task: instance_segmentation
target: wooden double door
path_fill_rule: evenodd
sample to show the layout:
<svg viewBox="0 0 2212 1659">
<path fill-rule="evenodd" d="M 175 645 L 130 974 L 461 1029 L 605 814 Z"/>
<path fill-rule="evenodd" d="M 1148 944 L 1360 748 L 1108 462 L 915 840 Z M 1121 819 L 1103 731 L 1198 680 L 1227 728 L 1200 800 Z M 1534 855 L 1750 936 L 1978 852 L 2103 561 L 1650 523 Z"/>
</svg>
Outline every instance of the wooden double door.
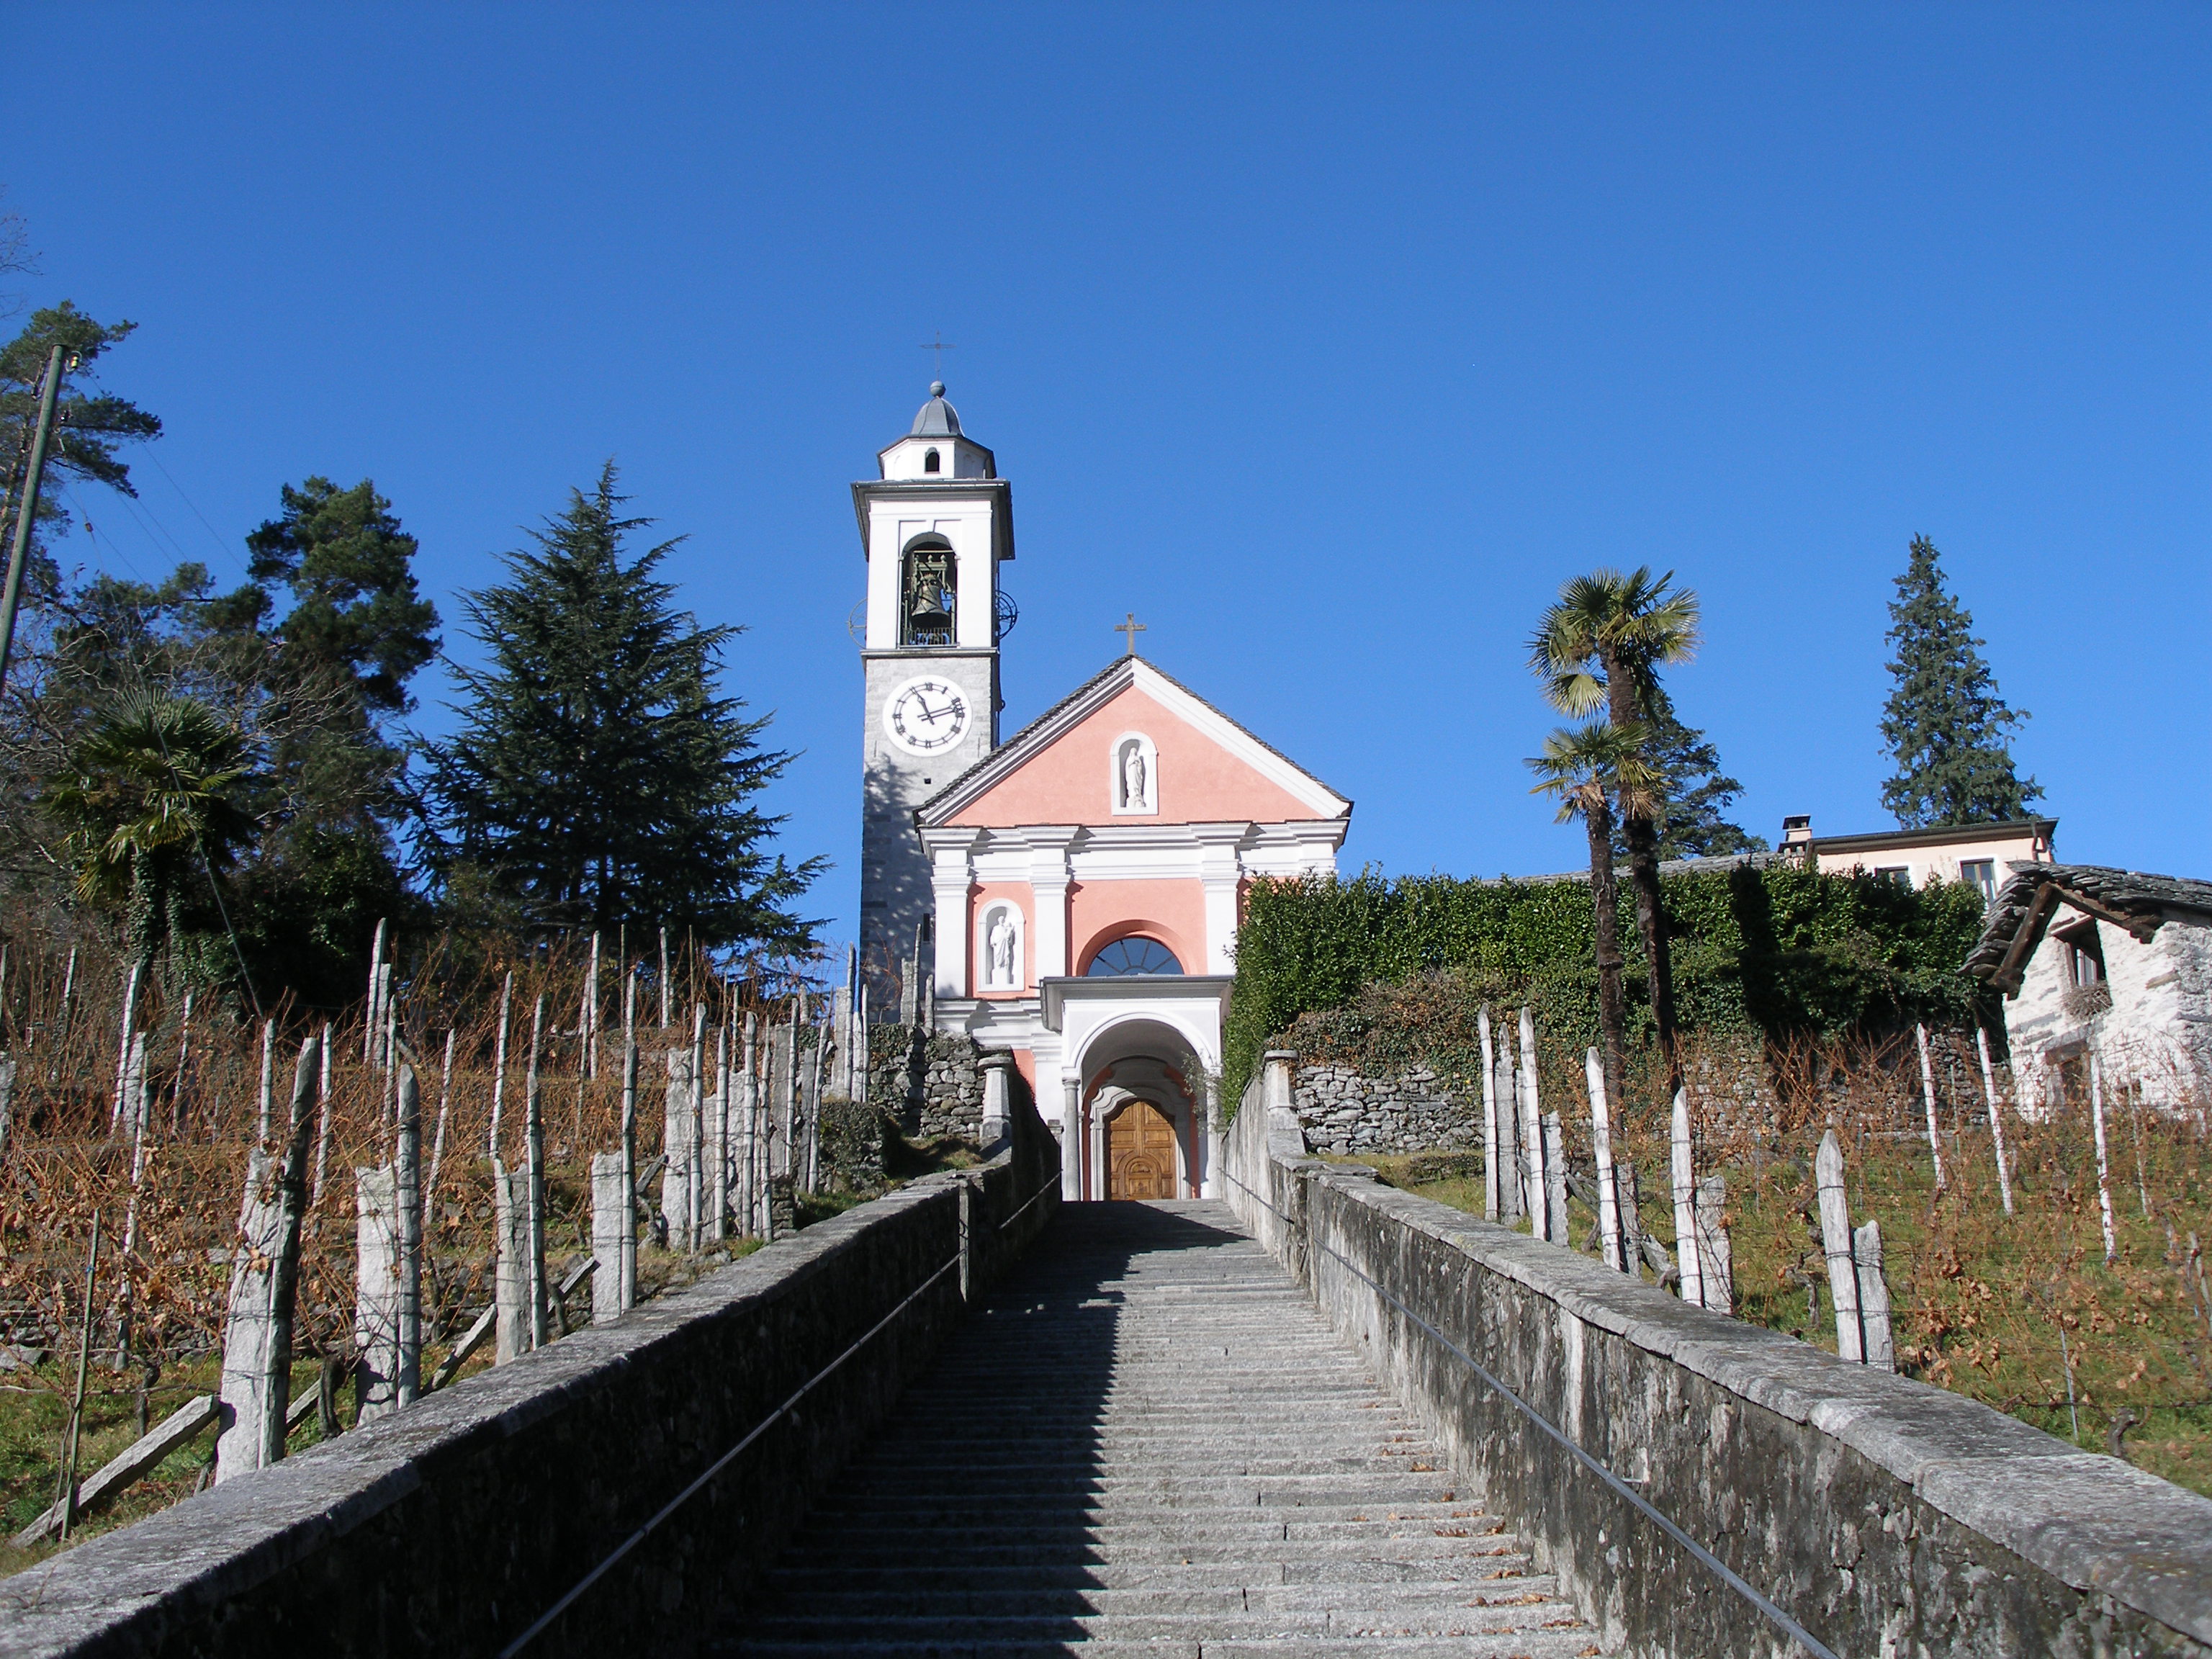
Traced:
<svg viewBox="0 0 2212 1659">
<path fill-rule="evenodd" d="M 1108 1198 L 1115 1200 L 1176 1199 L 1177 1151 L 1173 1123 L 1158 1108 L 1141 1100 L 1130 1100 L 1107 1124 Z"/>
</svg>

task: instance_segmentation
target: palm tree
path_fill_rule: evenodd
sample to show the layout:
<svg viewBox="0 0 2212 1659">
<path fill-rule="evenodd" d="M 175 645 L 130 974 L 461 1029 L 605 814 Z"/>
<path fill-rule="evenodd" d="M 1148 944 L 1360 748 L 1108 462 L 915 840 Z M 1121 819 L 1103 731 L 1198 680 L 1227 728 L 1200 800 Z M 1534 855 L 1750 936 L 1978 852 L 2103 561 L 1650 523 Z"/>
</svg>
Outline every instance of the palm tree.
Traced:
<svg viewBox="0 0 2212 1659">
<path fill-rule="evenodd" d="M 234 860 L 239 848 L 257 836 L 260 825 L 232 797 L 250 775 L 251 744 L 246 735 L 204 702 L 161 692 L 137 690 L 124 692 L 73 748 L 71 776 L 48 793 L 46 804 L 69 829 L 69 855 L 76 870 L 77 896 L 88 903 L 122 905 L 132 959 L 143 963 L 175 927 L 182 896 L 195 863 L 204 864 L 207 880 Z"/>
<path fill-rule="evenodd" d="M 1581 817 L 1589 837 L 1601 1033 L 1608 1095 L 1621 1102 L 1626 1047 L 1624 966 L 1619 936 L 1618 890 L 1611 839 L 1617 810 L 1623 817 L 1650 811 L 1656 797 L 1655 772 L 1644 757 L 1645 731 L 1633 721 L 1620 726 L 1599 719 L 1577 728 L 1557 728 L 1547 738 L 1542 754 L 1526 762 L 1540 780 L 1531 792 L 1552 794 L 1559 799 L 1559 822 Z"/>
<path fill-rule="evenodd" d="M 1542 617 L 1529 643 L 1529 666 L 1545 684 L 1547 698 L 1564 713 L 1580 717 L 1604 709 L 1613 726 L 1625 730 L 1650 719 L 1656 712 L 1659 667 L 1691 659 L 1699 641 L 1700 604 L 1693 590 L 1672 587 L 1673 572 L 1655 577 L 1647 566 L 1626 574 L 1607 568 L 1570 580 Z M 1665 805 L 1656 783 L 1645 801 L 1621 813 L 1638 927 L 1650 966 L 1652 1003 L 1659 1044 L 1671 1067 L 1674 1062 L 1674 1011 L 1670 959 L 1658 878 L 1658 823 Z"/>
</svg>

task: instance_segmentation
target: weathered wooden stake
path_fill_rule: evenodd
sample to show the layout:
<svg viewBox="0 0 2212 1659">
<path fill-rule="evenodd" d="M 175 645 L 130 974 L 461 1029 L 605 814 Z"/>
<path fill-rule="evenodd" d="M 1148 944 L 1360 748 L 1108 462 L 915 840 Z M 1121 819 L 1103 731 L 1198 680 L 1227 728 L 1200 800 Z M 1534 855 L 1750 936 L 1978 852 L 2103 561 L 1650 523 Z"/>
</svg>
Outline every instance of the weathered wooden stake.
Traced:
<svg viewBox="0 0 2212 1659">
<path fill-rule="evenodd" d="M 1478 1029 L 1481 1057 L 1484 1125 L 1485 1187 L 1485 1218 L 1495 1222 L 1501 1218 L 1500 1142 L 1493 1042 L 1488 1003 L 1484 1003 L 1478 1010 Z"/>
<path fill-rule="evenodd" d="M 693 1182 L 690 1166 L 696 1106 L 689 1049 L 671 1048 L 664 1051 L 665 1074 L 663 1151 L 666 1161 L 663 1166 L 661 1209 L 667 1227 L 669 1249 L 687 1251 L 692 1248 L 693 1215 L 690 1206 Z"/>
<path fill-rule="evenodd" d="M 126 1209 L 126 1230 L 123 1250 L 126 1259 L 137 1250 L 138 1207 L 144 1171 L 147 1121 L 150 1112 L 145 1074 L 147 1033 L 140 1032 L 132 1034 L 125 1086 L 126 1114 L 131 1140 L 131 1192 Z"/>
<path fill-rule="evenodd" d="M 1724 1222 L 1727 1182 L 1723 1176 L 1716 1172 L 1696 1182 L 1694 1218 L 1699 1293 L 1703 1307 L 1726 1316 L 1733 1313 L 1732 1243 Z"/>
<path fill-rule="evenodd" d="M 111 1117 L 111 1134 L 119 1132 L 125 1103 L 125 1081 L 135 1024 L 135 1012 L 143 963 L 134 962 L 128 971 L 122 1004 L 116 1076 Z"/>
<path fill-rule="evenodd" d="M 690 1121 L 689 1196 L 687 1208 L 687 1249 L 696 1250 L 702 1246 L 706 1231 L 704 1202 L 708 1177 L 705 1164 L 705 1125 L 709 1108 L 706 1096 L 704 1034 L 706 1010 L 703 1003 L 695 1003 L 690 1056 L 690 1077 L 692 1080 L 692 1108 Z"/>
<path fill-rule="evenodd" d="M 1986 1033 L 1978 1026 L 1976 1034 L 1978 1056 L 1988 1106 L 2003 1212 L 2009 1216 L 2014 1213 L 2014 1202 L 2005 1143 L 2002 1108 L 1989 1052 Z"/>
<path fill-rule="evenodd" d="M 273 1463 L 284 1455 L 292 1333 L 314 1091 L 321 1043 L 312 1036 L 301 1048 L 289 1114 L 289 1133 L 280 1161 L 259 1146 L 252 1152 L 233 1258 L 220 1392 L 226 1408 L 226 1427 L 216 1445 L 216 1482 Z"/>
<path fill-rule="evenodd" d="M 2106 1264 L 2116 1258 L 2117 1248 L 2114 1212 L 2111 1194 L 2100 1060 L 2094 1051 L 2089 1054 L 2088 1067 L 2101 1221 Z"/>
<path fill-rule="evenodd" d="M 1705 1300 L 1696 1231 L 1694 1164 L 1686 1091 L 1677 1088 L 1673 1102 L 1670 1147 L 1671 1186 L 1676 1231 L 1675 1259 L 1680 1278 L 1680 1296 L 1686 1303 L 1704 1307 Z"/>
<path fill-rule="evenodd" d="M 1866 1358 L 1856 1259 L 1844 1184 L 1844 1159 L 1834 1130 L 1826 1131 L 1815 1159 L 1819 1213 L 1840 1357 L 1849 1362 L 1863 1363 Z"/>
<path fill-rule="evenodd" d="M 496 1162 L 501 1157 L 501 1139 L 514 974 L 509 970 L 503 981 L 495 1045 L 495 1065 L 494 1091 L 488 1137 L 488 1155 Z"/>
<path fill-rule="evenodd" d="M 1941 1145 L 1935 1087 L 1928 1036 L 1924 1024 L 1916 1024 L 1916 1031 L 1925 1109 L 1927 1133 L 1931 1149 L 1936 1188 L 1940 1191 L 1947 1187 L 1947 1180 Z"/>
<path fill-rule="evenodd" d="M 636 972 L 624 958 L 625 986 L 623 1023 L 624 1052 L 621 1110 L 620 1155 L 623 1160 L 623 1203 L 620 1253 L 617 1260 L 620 1307 L 625 1310 L 635 1304 L 636 1258 L 636 1111 L 639 1053 L 635 1039 L 635 1010 Z"/>
<path fill-rule="evenodd" d="M 664 924 L 659 929 L 659 1028 L 665 1030 L 669 1028 L 671 1015 L 671 993 L 667 928 Z"/>
<path fill-rule="evenodd" d="M 319 1201 L 324 1182 L 331 1124 L 331 1076 L 332 1046 L 332 1024 L 325 1020 L 322 1030 L 316 1108 L 318 1124 L 309 1205 L 311 1208 Z"/>
<path fill-rule="evenodd" d="M 1633 1272 L 1625 1251 L 1610 1133 L 1609 1111 L 1602 1061 L 1595 1046 L 1586 1048 L 1586 1081 L 1591 1109 L 1593 1147 L 1599 1200 L 1598 1227 L 1601 1256 L 1607 1267 Z"/>
<path fill-rule="evenodd" d="M 1864 1363 L 1892 1372 L 1896 1369 L 1889 1294 L 1884 1270 L 1881 1238 L 1878 1220 L 1871 1218 L 1853 1234 L 1856 1280 L 1860 1295 L 1860 1315 L 1864 1340 Z"/>
<path fill-rule="evenodd" d="M 365 1065 L 373 1062 L 381 1013 L 380 1000 L 383 985 L 383 957 L 387 923 L 386 919 L 380 919 L 374 937 L 368 975 L 363 1032 L 362 1061 Z"/>
<path fill-rule="evenodd" d="M 1520 1138 L 1527 1211 L 1531 1219 L 1531 1233 L 1537 1238 L 1550 1238 L 1551 1230 L 1533 1011 L 1525 1006 L 1519 1012 L 1520 1066 L 1517 1092 L 1520 1109 Z"/>
<path fill-rule="evenodd" d="M 66 1432 L 59 1492 L 56 1501 L 59 1506 L 58 1534 L 65 1542 L 75 1516 L 76 1486 L 75 1477 L 83 1404 L 88 1382 L 89 1351 L 94 1332 L 97 1261 L 102 1219 L 100 1212 L 95 1209 L 88 1255 L 84 1301 L 75 1389 Z"/>
<path fill-rule="evenodd" d="M 623 1151 L 594 1154 L 591 1162 L 592 1229 L 592 1254 L 600 1265 L 593 1274 L 592 1323 L 599 1326 L 616 1322 L 628 1308 L 623 1296 L 623 1275 L 620 1264 L 628 1247 L 634 1251 L 634 1236 L 630 1231 L 630 1196 L 628 1183 L 628 1162 Z"/>
<path fill-rule="evenodd" d="M 531 1298 L 531 1318 L 533 1347 L 550 1340 L 550 1301 L 545 1257 L 545 1158 L 540 1085 L 540 1065 L 545 999 L 542 993 L 536 998 L 526 1096 L 526 1142 L 528 1177 L 528 1279 Z"/>
<path fill-rule="evenodd" d="M 600 959 L 600 934 L 596 929 L 592 936 L 590 954 L 580 1029 L 586 1052 L 586 1069 L 590 1079 L 596 1081 L 599 1074 L 599 989 Z"/>
<path fill-rule="evenodd" d="M 496 1253 L 495 1276 L 495 1364 L 505 1364 L 532 1351 L 535 1345 L 535 1322 L 531 1313 L 532 1283 L 529 1172 L 526 1168 L 510 1170 L 497 1158 L 493 1158 Z"/>
<path fill-rule="evenodd" d="M 1546 1195 L 1547 1237 L 1551 1242 L 1564 1245 L 1571 1243 L 1571 1233 L 1563 1127 L 1558 1112 L 1544 1113 L 1542 1127 L 1542 1143 L 1544 1149 L 1544 1188 Z"/>
<path fill-rule="evenodd" d="M 455 1032 L 450 1028 L 444 1044 L 440 1102 L 428 1175 L 423 1184 L 423 1202 L 426 1217 L 434 1203 L 441 1166 L 450 1104 Z"/>
<path fill-rule="evenodd" d="M 729 1121 L 731 1071 L 727 1020 L 717 1025 L 715 1079 L 711 1133 L 708 1134 L 707 1166 L 708 1176 L 708 1224 L 710 1237 L 718 1242 L 730 1237 L 728 1198 L 730 1183 Z"/>
<path fill-rule="evenodd" d="M 750 1010 L 744 1016 L 740 1072 L 740 1103 L 743 1144 L 743 1196 L 745 1232 L 753 1236 L 763 1236 L 761 1230 L 760 1112 L 758 1016 Z"/>
<path fill-rule="evenodd" d="M 191 1055 L 191 1039 L 194 992 L 188 988 L 185 994 L 180 1020 L 179 1054 L 172 1100 L 171 1135 L 173 1139 L 182 1139 L 185 1132 L 185 1106 Z"/>
<path fill-rule="evenodd" d="M 273 1080 L 274 1020 L 264 1020 L 263 1036 L 258 1111 L 257 1145 L 266 1147 L 270 1139 L 273 1107 Z"/>
</svg>

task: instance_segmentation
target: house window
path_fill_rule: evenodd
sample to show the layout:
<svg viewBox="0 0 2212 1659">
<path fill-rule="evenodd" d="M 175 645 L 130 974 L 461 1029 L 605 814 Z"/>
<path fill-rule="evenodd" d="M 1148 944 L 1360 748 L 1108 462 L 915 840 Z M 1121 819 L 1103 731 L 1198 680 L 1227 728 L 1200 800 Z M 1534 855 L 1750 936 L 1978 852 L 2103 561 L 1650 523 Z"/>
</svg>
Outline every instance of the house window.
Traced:
<svg viewBox="0 0 2212 1659">
<path fill-rule="evenodd" d="M 927 451 L 924 459 L 924 470 L 926 473 L 936 474 L 940 472 L 940 460 L 939 453 L 935 447 Z"/>
<path fill-rule="evenodd" d="M 2096 923 L 2090 919 L 2057 935 L 2064 949 L 2069 986 L 2078 990 L 2102 984 L 2106 979 L 2106 966 Z"/>
<path fill-rule="evenodd" d="M 1877 866 L 1873 872 L 1875 878 L 1908 890 L 1912 886 L 1911 870 L 1909 866 Z"/>
<path fill-rule="evenodd" d="M 1960 867 L 1961 881 L 1975 888 L 1980 894 L 1985 907 L 1994 900 L 1996 889 L 1995 860 L 1987 859 L 1962 861 Z"/>
</svg>

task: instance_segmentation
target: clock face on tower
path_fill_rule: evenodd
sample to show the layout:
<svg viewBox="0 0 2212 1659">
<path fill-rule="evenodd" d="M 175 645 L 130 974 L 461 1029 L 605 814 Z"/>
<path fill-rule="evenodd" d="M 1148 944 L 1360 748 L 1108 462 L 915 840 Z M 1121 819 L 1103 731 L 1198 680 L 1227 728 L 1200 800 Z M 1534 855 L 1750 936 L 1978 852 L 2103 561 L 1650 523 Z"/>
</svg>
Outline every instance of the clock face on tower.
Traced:
<svg viewBox="0 0 2212 1659">
<path fill-rule="evenodd" d="M 940 752 L 957 744 L 968 729 L 970 711 L 963 692 L 942 680 L 922 677 L 902 684 L 884 704 L 884 728 L 894 744 L 911 753 L 926 757 Z"/>
</svg>

